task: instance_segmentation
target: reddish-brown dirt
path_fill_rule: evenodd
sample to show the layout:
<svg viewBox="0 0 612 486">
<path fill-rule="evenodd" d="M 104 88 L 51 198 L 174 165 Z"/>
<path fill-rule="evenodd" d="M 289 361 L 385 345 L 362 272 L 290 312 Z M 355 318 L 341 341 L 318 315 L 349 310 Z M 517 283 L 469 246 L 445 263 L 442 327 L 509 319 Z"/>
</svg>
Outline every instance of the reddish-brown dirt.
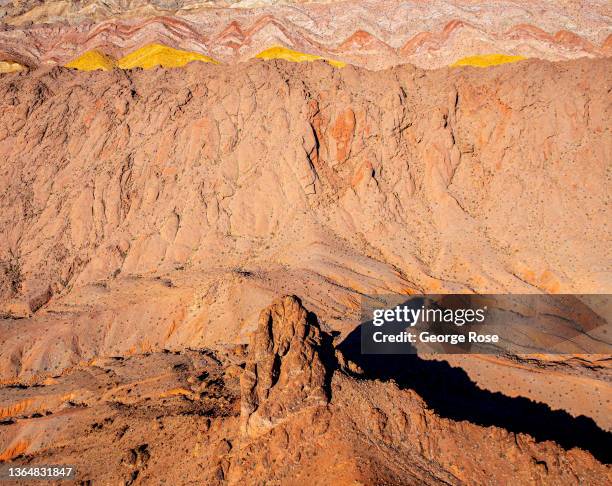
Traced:
<svg viewBox="0 0 612 486">
<path fill-rule="evenodd" d="M 337 484 L 606 484 L 610 483 L 610 356 L 575 352 L 560 356 L 412 356 L 393 362 L 363 359 L 351 344 L 359 319 L 360 294 L 455 293 L 610 293 L 609 176 L 612 59 L 583 60 L 560 63 L 533 61 L 487 69 L 462 68 L 425 71 L 407 65 L 380 72 L 350 67 L 340 70 L 323 63 L 250 62 L 234 66 L 192 64 L 180 70 L 76 72 L 56 67 L 0 76 L 0 457 L 13 463 L 76 463 L 81 479 L 108 484 L 195 483 Z M 575 339 L 597 351 L 607 345 L 582 334 Z"/>
<path fill-rule="evenodd" d="M 553 440 L 536 439 L 526 433 L 445 418 L 415 391 L 394 382 L 367 379 L 367 375 L 352 373 L 353 364 L 332 347 L 332 338 L 294 297 L 283 297 L 262 312 L 246 353 L 244 346 L 213 353 L 208 350 L 139 354 L 124 358 L 105 358 L 77 367 L 41 387 L 11 390 L 11 398 L 33 404 L 1 422 L 0 441 L 8 445 L 3 454 L 15 464 L 73 464 L 82 484 L 164 484 L 348 484 L 430 485 L 449 484 L 610 484 L 612 472 L 599 462 L 607 457 L 601 448 L 588 452 L 566 443 L 562 446 Z M 595 433 L 589 440 L 606 440 L 601 431 L 593 432 L 568 416 L 561 417 L 532 403 L 525 411 L 537 415 L 537 419 L 573 427 L 576 433 Z"/>
</svg>

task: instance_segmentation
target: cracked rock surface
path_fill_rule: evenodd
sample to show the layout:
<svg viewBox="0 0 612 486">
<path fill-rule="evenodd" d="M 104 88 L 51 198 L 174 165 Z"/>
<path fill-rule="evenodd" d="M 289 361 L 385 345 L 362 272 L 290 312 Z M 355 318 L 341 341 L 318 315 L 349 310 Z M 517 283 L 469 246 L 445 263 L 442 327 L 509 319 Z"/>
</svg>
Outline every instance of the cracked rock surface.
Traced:
<svg viewBox="0 0 612 486">
<path fill-rule="evenodd" d="M 292 415 L 313 407 L 326 405 L 329 400 L 326 382 L 327 376 L 321 348 L 324 338 L 314 318 L 308 316 L 300 301 L 293 297 L 285 297 L 262 312 L 250 349 L 250 354 L 241 381 L 241 414 L 244 431 L 247 435 L 256 436 L 272 428 Z"/>
<path fill-rule="evenodd" d="M 451 293 L 610 293 L 609 225 L 610 83 L 610 58 L 556 63 L 529 61 L 484 70 L 465 68 L 424 71 L 408 65 L 377 72 L 350 67 L 338 71 L 323 63 L 250 62 L 238 66 L 190 65 L 183 70 L 120 71 L 83 73 L 57 68 L 0 75 L 0 457 L 5 461 L 79 463 L 90 479 L 108 473 L 108 483 L 149 481 L 158 476 L 176 482 L 168 457 L 180 457 L 185 482 L 278 482 L 315 483 L 333 474 L 341 485 L 357 481 L 369 484 L 488 484 L 494 470 L 504 485 L 514 477 L 539 484 L 605 484 L 610 481 L 604 445 L 609 443 L 610 359 L 604 354 L 584 354 L 579 344 L 596 353 L 607 345 L 579 332 L 574 353 L 561 356 L 447 356 L 443 362 L 414 356 L 392 375 L 383 375 L 375 362 L 360 361 L 347 344 L 356 331 L 362 294 Z"/>
</svg>

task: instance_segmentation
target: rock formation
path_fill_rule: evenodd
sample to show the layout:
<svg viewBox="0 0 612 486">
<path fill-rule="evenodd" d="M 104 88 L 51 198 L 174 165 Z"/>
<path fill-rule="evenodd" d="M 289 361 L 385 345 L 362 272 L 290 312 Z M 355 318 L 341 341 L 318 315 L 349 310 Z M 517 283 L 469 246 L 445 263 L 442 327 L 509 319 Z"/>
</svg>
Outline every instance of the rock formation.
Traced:
<svg viewBox="0 0 612 486">
<path fill-rule="evenodd" d="M 34 387 L 5 388 L 0 396 L 0 460 L 20 465 L 69 462 L 77 468 L 81 482 L 95 480 L 107 483 L 146 484 L 153 482 L 227 484 L 328 484 L 331 477 L 335 484 L 504 484 L 515 481 L 525 484 L 573 484 L 606 485 L 612 478 L 611 470 L 600 462 L 610 462 L 610 435 L 595 427 L 592 421 L 580 420 L 525 399 L 510 399 L 498 410 L 500 418 L 511 415 L 518 406 L 542 426 L 527 433 L 444 418 L 444 408 L 426 393 L 427 402 L 403 381 L 373 379 L 370 367 L 356 377 L 348 370 L 354 366 L 336 367 L 332 342 L 296 297 L 282 297 L 263 310 L 251 345 L 218 352 L 207 350 L 137 354 L 127 358 L 101 358 L 77 366 Z M 498 395 L 481 391 L 471 406 L 488 408 Z M 448 403 L 459 408 L 464 393 L 444 394 Z M 560 439 L 563 427 L 577 433 L 570 442 Z M 442 379 L 449 367 L 435 366 L 436 379 Z M 408 371 L 429 362 L 399 363 Z M 583 443 L 583 434 L 595 434 Z M 342 347 L 350 358 L 351 348 Z"/>
<path fill-rule="evenodd" d="M 606 292 L 610 285 L 606 265 L 607 155 L 610 151 L 608 87 L 610 60 L 584 61 L 562 64 L 531 61 L 481 70 L 457 68 L 432 72 L 405 67 L 388 72 L 371 72 L 349 67 L 339 70 L 323 63 L 254 62 L 237 67 L 192 63 L 182 70 L 76 72 L 59 68 L 0 77 L 0 158 L 5 161 L 0 179 L 0 310 L 0 371 L 5 383 L 27 383 L 101 356 L 247 343 L 261 308 L 280 294 L 297 294 L 328 328 L 348 335 L 357 323 L 360 294 L 428 292 Z M 604 405 L 607 385 L 592 370 L 607 370 L 606 359 L 557 358 L 546 365 L 558 378 L 541 381 L 541 366 L 514 359 L 486 360 L 469 355 L 460 363 L 482 386 L 513 395 L 517 394 L 596 419 L 603 428 L 611 424 Z"/>
<path fill-rule="evenodd" d="M 97 50 L 116 60 L 150 44 L 160 44 L 230 64 L 247 61 L 263 51 L 278 45 L 301 53 L 374 69 L 381 69 L 408 62 L 424 68 L 444 67 L 469 56 L 495 54 L 554 60 L 609 56 L 612 52 L 612 31 L 609 20 L 611 14 L 609 2 L 600 0 L 560 1 L 507 0 L 495 3 L 466 0 L 405 1 L 381 0 L 363 0 L 316 2 L 158 2 L 79 2 L 35 0 L 9 3 L 0 8 L 0 20 L 6 24 L 0 31 L 0 61 L 13 61 L 29 67 L 69 63 L 88 51 Z"/>
<path fill-rule="evenodd" d="M 609 228 L 612 50 L 609 1 L 504 0 L 490 4 L 471 0 L 303 2 L 22 0 L 0 3 L 0 437 L 0 465 L 75 464 L 80 484 L 386 484 L 393 485 L 611 484 L 610 337 L 605 331 L 606 311 L 592 302 L 612 290 Z M 366 298 L 420 294 L 586 294 L 573 299 L 585 305 L 568 314 L 551 305 L 536 338 L 542 347 L 562 341 L 564 354 L 432 355 L 367 356 L 359 350 L 361 308 Z M 512 328 L 525 341 L 533 334 Z"/>
<path fill-rule="evenodd" d="M 284 297 L 263 311 L 259 319 L 259 323 L 250 347 L 249 356 L 241 381 L 241 415 L 244 433 L 251 437 L 260 435 L 297 414 L 302 414 L 301 420 L 307 420 L 303 413 L 309 409 L 326 405 L 329 400 L 326 381 L 328 377 L 321 349 L 324 341 L 317 323 L 312 321 L 298 299 L 294 297 Z"/>
<path fill-rule="evenodd" d="M 356 379 L 344 370 L 332 367 L 329 405 L 322 407 L 328 400 L 321 400 L 318 408 L 305 408 L 311 414 L 291 413 L 281 405 L 283 420 L 270 423 L 255 436 L 248 433 L 236 441 L 229 457 L 227 478 L 230 484 L 258 483 L 301 484 L 329 484 L 329 477 L 337 484 L 488 484 L 493 476 L 495 485 L 516 481 L 526 484 L 573 484 L 577 477 L 590 484 L 604 484 L 612 477 L 609 470 L 578 450 L 565 451 L 550 442 L 534 443 L 527 435 L 510 433 L 495 427 L 479 427 L 469 423 L 454 422 L 440 417 L 428 407 L 414 391 L 401 389 L 396 383 Z M 314 323 L 309 327 L 305 310 L 295 298 L 283 297 L 262 312 L 256 336 L 249 350 L 248 364 L 243 376 L 249 384 L 241 393 L 243 415 L 246 401 L 250 410 L 252 374 L 249 368 L 268 369 L 277 349 L 286 351 L 286 357 L 302 355 L 294 368 L 298 379 L 284 381 L 281 386 L 282 394 L 277 403 L 290 403 L 305 390 L 321 390 L 322 372 L 305 377 L 303 364 L 310 361 L 325 363 L 333 351 L 329 340 L 312 339 L 320 333 Z M 610 436 L 604 434 L 599 438 L 610 444 Z"/>
</svg>

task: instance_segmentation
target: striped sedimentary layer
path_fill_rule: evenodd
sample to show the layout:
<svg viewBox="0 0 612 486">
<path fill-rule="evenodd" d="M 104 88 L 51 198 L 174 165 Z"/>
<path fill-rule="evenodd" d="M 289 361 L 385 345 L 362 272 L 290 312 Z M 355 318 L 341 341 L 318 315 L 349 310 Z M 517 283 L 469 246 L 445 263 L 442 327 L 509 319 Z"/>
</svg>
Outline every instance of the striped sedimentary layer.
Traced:
<svg viewBox="0 0 612 486">
<path fill-rule="evenodd" d="M 87 8 L 60 10 L 57 2 L 44 4 L 26 13 L 3 17 L 6 23 L 0 32 L 0 61 L 12 61 L 28 67 L 69 63 L 88 51 L 96 50 L 114 59 L 119 59 L 149 44 L 159 44 L 201 55 L 227 64 L 245 61 L 274 46 L 279 46 L 308 55 L 378 69 L 409 62 L 425 69 L 450 65 L 466 57 L 491 54 L 545 59 L 554 61 L 583 57 L 604 57 L 612 54 L 612 27 L 609 20 L 612 8 L 604 2 L 575 2 L 568 6 L 562 2 L 502 2 L 491 5 L 462 1 L 412 2 L 371 1 L 262 6 L 253 8 L 201 8 L 195 3 L 181 9 L 165 10 L 155 6 L 127 11 L 117 8 L 102 15 L 103 10 L 95 9 L 95 16 Z"/>
</svg>

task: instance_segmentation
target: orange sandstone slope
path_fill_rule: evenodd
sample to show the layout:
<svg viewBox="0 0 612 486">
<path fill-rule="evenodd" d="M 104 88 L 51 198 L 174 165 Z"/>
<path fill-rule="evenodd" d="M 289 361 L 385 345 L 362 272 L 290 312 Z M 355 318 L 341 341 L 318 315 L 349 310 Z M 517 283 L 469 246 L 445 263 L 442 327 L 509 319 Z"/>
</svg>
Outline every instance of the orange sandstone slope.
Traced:
<svg viewBox="0 0 612 486">
<path fill-rule="evenodd" d="M 293 484 L 482 485 L 527 484 L 550 485 L 607 485 L 612 479 L 610 467 L 610 436 L 582 417 L 578 419 L 525 399 L 512 399 L 480 390 L 456 369 L 414 358 L 402 364 L 407 374 L 397 382 L 372 375 L 373 367 L 355 373 L 357 366 L 348 359 L 350 348 L 332 349 L 332 338 L 294 296 L 276 299 L 258 318 L 248 347 L 240 346 L 216 352 L 209 350 L 139 354 L 124 358 L 98 359 L 87 365 L 80 365 L 40 387 L 3 389 L 0 398 L 4 418 L 0 430 L 0 460 L 10 460 L 12 465 L 73 464 L 81 484 L 94 481 L 106 484 Z M 442 382 L 452 379 L 451 395 L 433 377 Z M 424 379 L 431 393 L 421 395 Z M 13 403 L 34 405 L 16 407 Z"/>
<path fill-rule="evenodd" d="M 427 292 L 611 292 L 607 200 L 610 190 L 606 173 L 611 145 L 609 92 L 611 59 L 551 63 L 531 60 L 484 69 L 460 68 L 424 71 L 408 66 L 377 72 L 350 67 L 337 69 L 325 63 L 252 62 L 234 66 L 193 63 L 179 70 L 79 72 L 61 68 L 0 76 L 0 161 L 0 378 L 4 384 L 38 384 L 103 357 L 208 348 L 216 350 L 247 342 L 261 309 L 279 295 L 295 293 L 339 341 L 352 332 L 359 319 L 360 294 Z M 490 359 L 469 356 L 452 360 L 483 389 L 532 400 L 575 417 L 583 415 L 603 429 L 611 430 L 609 370 L 605 356 L 525 359 L 513 356 Z"/>
<path fill-rule="evenodd" d="M 242 62 L 271 47 L 279 45 L 298 52 L 376 69 L 407 63 L 426 68 L 444 67 L 468 56 L 492 54 L 520 56 L 558 61 L 582 57 L 605 57 L 611 54 L 610 45 L 612 33 L 610 3 L 605 1 L 577 1 L 519 0 L 496 2 L 475 2 L 471 0 L 397 1 L 390 0 L 276 4 L 272 2 L 251 3 L 249 8 L 226 8 L 230 3 L 168 2 L 137 2 L 121 3 L 92 1 L 77 5 L 61 1 L 22 2 L 5 6 L 0 27 L 0 61 L 11 61 L 30 67 L 41 65 L 66 64 L 88 51 L 97 50 L 116 60 L 148 44 L 162 44 L 172 48 L 188 51 L 226 63 Z"/>
</svg>

